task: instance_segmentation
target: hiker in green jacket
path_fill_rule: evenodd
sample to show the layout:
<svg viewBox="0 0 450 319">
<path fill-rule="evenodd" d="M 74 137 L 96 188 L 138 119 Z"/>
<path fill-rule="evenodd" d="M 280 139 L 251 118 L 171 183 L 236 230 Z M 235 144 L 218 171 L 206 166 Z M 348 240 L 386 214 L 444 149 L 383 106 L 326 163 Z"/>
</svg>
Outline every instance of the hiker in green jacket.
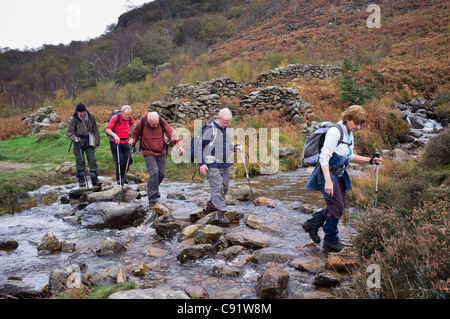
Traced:
<svg viewBox="0 0 450 319">
<path fill-rule="evenodd" d="M 91 181 L 94 186 L 101 186 L 101 183 L 98 179 L 98 167 L 95 155 L 95 149 L 99 147 L 100 143 L 100 136 L 96 120 L 93 114 L 89 112 L 84 104 L 80 103 L 76 106 L 76 109 L 72 117 L 68 123 L 67 134 L 73 145 L 73 152 L 75 156 L 78 182 L 80 187 L 86 187 L 85 164 L 84 155 L 85 153 L 89 166 Z"/>
</svg>

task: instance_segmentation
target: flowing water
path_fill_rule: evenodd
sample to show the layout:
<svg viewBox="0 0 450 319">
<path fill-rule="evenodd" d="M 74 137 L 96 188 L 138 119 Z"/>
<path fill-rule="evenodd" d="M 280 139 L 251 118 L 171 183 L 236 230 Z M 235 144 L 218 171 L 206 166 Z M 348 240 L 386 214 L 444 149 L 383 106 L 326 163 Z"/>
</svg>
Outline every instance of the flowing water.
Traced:
<svg viewBox="0 0 450 319">
<path fill-rule="evenodd" d="M 138 265 L 141 261 L 154 266 L 142 277 L 130 277 L 141 287 L 156 287 L 163 284 L 181 288 L 191 285 L 203 285 L 208 292 L 211 298 L 256 298 L 255 288 L 258 275 L 267 265 L 258 265 L 251 262 L 239 267 L 241 275 L 235 278 L 217 277 L 212 274 L 212 266 L 225 263 L 232 265 L 253 254 L 253 250 L 248 250 L 229 261 L 216 258 L 208 258 L 180 265 L 176 258 L 181 249 L 176 239 L 169 241 L 161 239 L 150 225 L 142 225 L 121 230 L 91 230 L 65 223 L 61 217 L 74 209 L 71 205 L 57 202 L 50 205 L 42 205 L 11 215 L 0 216 L 0 233 L 3 238 L 12 237 L 19 242 L 19 247 L 11 252 L 0 251 L 0 284 L 11 277 L 21 279 L 22 283 L 37 291 L 41 290 L 48 284 L 50 271 L 54 269 L 68 269 L 72 265 L 87 264 L 88 272 L 95 273 L 100 270 L 115 267 L 120 263 L 126 266 Z M 263 205 L 255 207 L 252 202 L 239 202 L 235 205 L 229 206 L 229 210 L 244 212 L 244 218 L 251 214 L 256 215 L 263 219 L 266 225 L 276 230 L 268 233 L 274 237 L 272 246 L 301 255 L 312 254 L 324 256 L 320 245 L 304 245 L 312 242 L 300 226 L 311 216 L 299 212 L 294 209 L 304 202 L 319 208 L 325 202 L 319 192 L 309 192 L 303 189 L 310 174 L 306 169 L 302 168 L 295 171 L 267 176 L 251 177 L 252 187 L 255 194 L 275 200 L 276 205 L 273 209 Z M 209 197 L 209 187 L 207 182 L 188 183 L 164 179 L 160 189 L 162 196 L 160 200 L 170 204 L 178 215 L 188 216 L 190 212 L 199 209 L 199 203 L 204 203 Z M 71 253 L 62 253 L 45 256 L 38 256 L 37 246 L 42 237 L 51 230 L 61 241 L 76 243 L 76 251 Z M 314 289 L 311 276 L 293 269 L 287 264 L 285 268 L 290 274 L 290 298 L 297 298 L 303 293 Z M 115 239 L 127 247 L 126 252 L 110 256 L 100 257 L 95 254 L 97 247 L 107 238 Z M 76 185 L 46 186 L 30 194 L 36 198 L 52 192 L 58 192 L 60 196 L 68 193 Z M 339 227 L 341 241 L 348 244 L 354 231 L 348 223 L 340 223 Z M 235 179 L 230 182 L 230 189 L 237 187 L 248 187 L 247 179 Z M 148 247 L 161 248 L 166 254 L 157 257 L 149 256 Z M 166 198 L 167 194 L 175 192 L 186 195 L 187 200 L 172 200 Z M 249 228 L 243 222 L 229 228 Z"/>
</svg>

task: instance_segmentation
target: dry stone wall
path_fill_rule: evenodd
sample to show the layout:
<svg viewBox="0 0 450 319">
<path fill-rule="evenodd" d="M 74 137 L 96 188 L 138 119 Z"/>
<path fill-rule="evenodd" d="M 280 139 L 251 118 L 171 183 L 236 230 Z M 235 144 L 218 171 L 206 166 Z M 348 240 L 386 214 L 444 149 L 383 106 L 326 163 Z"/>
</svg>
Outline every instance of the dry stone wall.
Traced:
<svg viewBox="0 0 450 319">
<path fill-rule="evenodd" d="M 308 80 L 316 78 L 322 79 L 327 78 L 332 78 L 338 76 L 340 72 L 340 67 L 337 65 L 333 66 L 329 65 L 311 65 L 291 64 L 284 67 L 277 68 L 268 72 L 262 73 L 258 76 L 256 80 L 256 84 L 272 83 L 272 84 L 289 82 L 301 78 L 308 79 Z"/>
<path fill-rule="evenodd" d="M 336 77 L 339 73 L 339 66 L 321 65 L 306 65 L 292 64 L 269 72 L 260 74 L 255 81 L 244 84 L 234 81 L 226 77 L 192 84 L 185 84 L 172 87 L 166 94 L 164 100 L 151 103 L 148 111 L 156 111 L 172 122 L 181 123 L 195 119 L 210 119 L 216 117 L 222 106 L 219 99 L 224 96 L 239 100 L 239 105 L 232 108 L 236 114 L 247 114 L 256 112 L 263 113 L 268 111 L 279 110 L 291 121 L 301 124 L 304 120 L 304 115 L 312 112 L 309 103 L 303 100 L 295 89 L 272 85 L 267 87 L 267 84 L 284 83 L 300 78 L 310 79 L 315 78 Z M 244 94 L 244 88 L 255 88 L 248 95 Z"/>
<path fill-rule="evenodd" d="M 275 86 L 268 86 L 259 90 L 251 92 L 248 96 L 241 100 L 237 113 L 240 114 L 247 114 L 256 111 L 260 113 L 277 110 L 282 112 L 289 120 L 299 124 L 303 122 L 304 113 L 311 113 L 312 111 L 309 103 L 303 100 L 299 95 L 298 91 L 293 88 L 286 88 Z"/>
</svg>

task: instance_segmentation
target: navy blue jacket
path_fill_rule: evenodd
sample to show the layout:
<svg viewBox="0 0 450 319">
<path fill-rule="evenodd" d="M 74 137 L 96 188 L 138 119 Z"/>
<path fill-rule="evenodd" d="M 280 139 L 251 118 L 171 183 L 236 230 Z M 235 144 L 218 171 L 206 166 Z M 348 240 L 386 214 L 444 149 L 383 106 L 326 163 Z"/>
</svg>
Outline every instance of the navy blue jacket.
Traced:
<svg viewBox="0 0 450 319">
<path fill-rule="evenodd" d="M 207 126 L 204 131 L 202 137 L 202 143 L 200 144 L 202 148 L 201 157 L 201 161 L 198 162 L 200 166 L 207 164 L 208 168 L 212 167 L 221 168 L 226 168 L 230 167 L 229 156 L 231 151 L 235 151 L 234 150 L 235 145 L 231 144 L 229 131 L 228 127 L 222 129 L 216 121 Z M 216 136 L 213 143 L 210 147 L 208 146 L 213 138 L 213 132 L 216 131 Z M 215 129 L 213 131 L 212 125 L 214 125 Z"/>
</svg>

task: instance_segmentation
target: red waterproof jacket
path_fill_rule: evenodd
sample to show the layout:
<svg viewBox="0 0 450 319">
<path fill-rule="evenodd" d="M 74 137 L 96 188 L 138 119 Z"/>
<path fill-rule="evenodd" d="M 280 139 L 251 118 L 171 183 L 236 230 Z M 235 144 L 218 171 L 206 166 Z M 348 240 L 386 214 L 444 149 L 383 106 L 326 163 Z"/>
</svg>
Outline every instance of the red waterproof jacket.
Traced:
<svg viewBox="0 0 450 319">
<path fill-rule="evenodd" d="M 129 132 L 131 127 L 134 123 L 134 121 L 131 115 L 129 120 L 124 120 L 121 114 L 122 113 L 120 113 L 111 117 L 111 119 L 108 124 L 106 128 L 106 129 L 110 129 L 118 135 L 121 140 L 120 139 L 120 144 L 124 144 L 128 142 L 127 140 L 129 136 Z M 119 117 L 120 114 L 120 118 L 119 122 L 117 122 Z"/>
</svg>

